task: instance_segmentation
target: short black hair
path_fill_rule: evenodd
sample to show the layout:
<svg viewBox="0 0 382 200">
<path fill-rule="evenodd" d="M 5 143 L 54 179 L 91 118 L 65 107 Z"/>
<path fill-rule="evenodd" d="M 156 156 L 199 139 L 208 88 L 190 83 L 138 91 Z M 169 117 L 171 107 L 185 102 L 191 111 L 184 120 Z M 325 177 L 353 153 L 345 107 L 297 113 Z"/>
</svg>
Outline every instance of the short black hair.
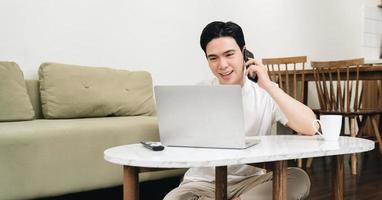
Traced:
<svg viewBox="0 0 382 200">
<path fill-rule="evenodd" d="M 212 40 L 216 38 L 223 37 L 232 37 L 236 42 L 240 48 L 242 50 L 245 45 L 244 35 L 242 30 L 240 26 L 237 24 L 233 22 L 227 22 L 216 21 L 209 23 L 203 30 L 200 37 L 200 43 L 201 47 L 205 53 L 206 55 L 206 47 L 208 43 Z"/>
</svg>

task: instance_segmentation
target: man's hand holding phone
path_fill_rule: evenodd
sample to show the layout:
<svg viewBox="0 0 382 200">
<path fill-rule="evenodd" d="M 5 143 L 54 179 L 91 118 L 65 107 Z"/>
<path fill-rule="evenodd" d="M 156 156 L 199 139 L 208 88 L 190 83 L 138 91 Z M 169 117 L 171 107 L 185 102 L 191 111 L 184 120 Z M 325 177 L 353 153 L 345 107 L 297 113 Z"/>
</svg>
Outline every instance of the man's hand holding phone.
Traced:
<svg viewBox="0 0 382 200">
<path fill-rule="evenodd" d="M 272 85 L 273 83 L 270 81 L 266 67 L 264 66 L 260 60 L 257 60 L 249 58 L 247 62 L 246 61 L 245 66 L 249 66 L 248 67 L 245 72 L 245 75 L 248 76 L 248 75 L 253 76 L 253 75 L 255 72 L 258 78 L 258 82 L 259 86 L 265 89 Z"/>
</svg>

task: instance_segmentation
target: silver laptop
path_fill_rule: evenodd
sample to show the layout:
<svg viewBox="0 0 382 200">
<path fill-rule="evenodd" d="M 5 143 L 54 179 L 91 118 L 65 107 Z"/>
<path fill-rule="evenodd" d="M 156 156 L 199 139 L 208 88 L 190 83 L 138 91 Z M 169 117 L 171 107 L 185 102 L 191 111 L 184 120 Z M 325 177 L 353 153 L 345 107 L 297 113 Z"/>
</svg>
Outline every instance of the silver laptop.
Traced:
<svg viewBox="0 0 382 200">
<path fill-rule="evenodd" d="M 241 87 L 237 85 L 221 86 L 207 86 L 196 85 L 194 86 L 154 86 L 159 124 L 160 140 L 162 144 L 169 146 L 196 147 L 219 148 L 226 148 L 243 149 L 255 145 L 259 140 L 245 140 L 244 121 Z"/>
</svg>

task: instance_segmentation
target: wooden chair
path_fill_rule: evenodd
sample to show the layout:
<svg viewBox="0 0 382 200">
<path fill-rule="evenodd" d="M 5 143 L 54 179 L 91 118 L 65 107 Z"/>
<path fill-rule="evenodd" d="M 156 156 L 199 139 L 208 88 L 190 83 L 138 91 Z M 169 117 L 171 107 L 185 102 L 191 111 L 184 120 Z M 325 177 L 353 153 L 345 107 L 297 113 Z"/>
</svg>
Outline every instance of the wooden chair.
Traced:
<svg viewBox="0 0 382 200">
<path fill-rule="evenodd" d="M 272 81 L 277 83 L 281 89 L 292 97 L 301 102 L 306 104 L 306 92 L 304 82 L 304 71 L 300 71 L 300 73 L 297 73 L 297 70 L 305 70 L 305 64 L 307 61 L 307 56 L 297 56 L 295 57 L 288 57 L 270 58 L 266 58 L 262 60 L 263 64 L 267 67 L 269 76 Z M 297 162 L 297 167 L 302 167 L 302 161 L 300 158 Z M 291 132 L 295 133 L 294 131 Z"/>
<path fill-rule="evenodd" d="M 359 80 L 359 70 L 363 65 L 364 59 L 362 58 L 358 59 L 333 61 L 319 61 L 321 62 L 312 61 L 311 65 L 313 69 L 315 82 L 319 100 L 320 109 L 316 111 L 318 114 L 341 115 L 344 117 L 348 117 L 350 122 L 350 133 L 353 138 L 363 129 L 364 123 L 367 118 L 370 118 L 374 129 L 375 136 L 379 144 L 379 149 L 382 154 L 381 137 L 377 121 L 378 115 L 382 114 L 382 110 L 381 107 L 373 108 L 364 108 L 360 102 L 364 98 L 362 84 L 361 80 Z M 351 164 L 352 174 L 355 175 L 357 170 L 356 166 L 357 162 L 355 153 L 351 157 Z M 353 67 L 357 74 L 353 77 L 350 78 L 349 71 Z M 358 131 L 356 131 L 356 122 L 358 126 Z"/>
<path fill-rule="evenodd" d="M 307 61 L 307 56 L 297 56 L 295 57 L 290 57 L 270 58 L 266 58 L 262 60 L 263 64 L 267 67 L 269 76 L 272 81 L 278 83 L 280 88 L 288 94 L 299 101 L 304 103 L 305 99 L 305 95 L 304 78 L 304 71 L 301 73 L 297 73 L 296 70 L 305 70 L 305 64 Z M 288 76 L 292 74 L 292 77 Z"/>
<path fill-rule="evenodd" d="M 382 108 L 382 80 L 366 80 L 362 82 L 363 86 L 364 95 L 366 96 L 367 94 L 367 98 L 362 98 L 362 99 L 361 103 L 363 107 L 368 106 L 370 108 L 372 106 L 375 108 Z M 376 135 L 372 132 L 374 132 L 372 125 L 371 120 L 367 120 L 367 121 L 364 128 L 361 133 L 365 134 L 368 136 L 373 136 Z M 379 120 L 380 130 L 382 129 L 382 120 L 381 116 L 379 116 Z"/>
</svg>

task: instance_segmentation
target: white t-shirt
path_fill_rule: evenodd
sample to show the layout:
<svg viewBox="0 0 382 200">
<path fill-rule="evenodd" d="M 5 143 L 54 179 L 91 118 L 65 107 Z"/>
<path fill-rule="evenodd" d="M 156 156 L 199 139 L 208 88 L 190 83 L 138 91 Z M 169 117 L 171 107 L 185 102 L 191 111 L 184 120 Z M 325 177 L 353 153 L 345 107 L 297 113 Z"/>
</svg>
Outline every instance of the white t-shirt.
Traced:
<svg viewBox="0 0 382 200">
<path fill-rule="evenodd" d="M 246 78 L 242 88 L 243 102 L 244 120 L 246 136 L 253 136 L 270 135 L 272 124 L 277 121 L 285 125 L 288 121 L 285 116 L 279 108 L 276 103 L 266 91 L 253 82 Z M 227 173 L 228 177 L 227 178 L 228 183 L 235 183 L 250 177 L 260 175 L 265 173 L 264 169 L 259 168 L 247 165 L 234 165 L 228 166 Z M 193 181 L 197 181 L 214 182 L 215 178 L 214 167 L 200 167 L 198 168 L 190 168 L 185 175 L 182 184 Z M 215 78 L 207 82 L 203 82 L 202 84 L 209 85 L 219 85 L 218 79 Z"/>
</svg>

